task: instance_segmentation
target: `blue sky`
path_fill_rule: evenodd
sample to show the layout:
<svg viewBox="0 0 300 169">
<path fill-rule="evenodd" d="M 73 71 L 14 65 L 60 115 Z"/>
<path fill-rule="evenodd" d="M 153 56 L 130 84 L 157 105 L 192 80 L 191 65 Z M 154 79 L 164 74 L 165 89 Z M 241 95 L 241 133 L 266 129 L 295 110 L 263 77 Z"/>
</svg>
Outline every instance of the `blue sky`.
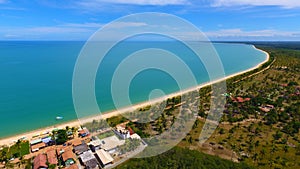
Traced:
<svg viewBox="0 0 300 169">
<path fill-rule="evenodd" d="M 197 26 L 202 31 L 212 40 L 268 40 L 272 41 L 285 40 L 295 40 L 300 41 L 300 0 L 73 0 L 0 0 L 0 40 L 87 40 L 93 33 L 104 25 L 120 17 L 134 13 L 145 12 L 161 12 L 175 15 L 185 19 Z M 143 23 L 130 23 L 126 26 L 143 26 Z"/>
</svg>

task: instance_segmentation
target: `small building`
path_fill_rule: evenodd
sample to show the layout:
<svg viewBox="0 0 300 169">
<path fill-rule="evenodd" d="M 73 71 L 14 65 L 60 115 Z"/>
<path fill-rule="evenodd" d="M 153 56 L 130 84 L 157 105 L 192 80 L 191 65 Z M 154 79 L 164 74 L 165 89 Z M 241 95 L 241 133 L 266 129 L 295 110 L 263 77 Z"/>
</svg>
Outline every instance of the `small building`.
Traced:
<svg viewBox="0 0 300 169">
<path fill-rule="evenodd" d="M 73 139 L 67 142 L 67 145 L 77 146 L 82 144 L 83 143 L 82 139 L 78 138 L 77 139 Z"/>
<path fill-rule="evenodd" d="M 232 101 L 235 102 L 242 103 L 248 101 L 252 100 L 250 99 L 252 98 L 248 98 L 236 97 L 237 98 L 231 97 Z"/>
<path fill-rule="evenodd" d="M 42 154 L 37 155 L 34 159 L 34 162 L 33 163 L 34 167 L 32 168 L 37 169 L 47 169 L 48 167 L 46 163 L 47 163 L 46 155 Z"/>
<path fill-rule="evenodd" d="M 63 152 L 61 156 L 63 161 L 65 164 L 65 166 L 69 166 L 75 164 L 76 160 L 76 156 L 75 155 L 71 150 L 66 150 L 68 151 Z"/>
<path fill-rule="evenodd" d="M 82 163 L 86 168 L 90 169 L 94 169 L 99 168 L 99 164 L 98 164 L 97 160 L 92 152 L 93 151 L 87 151 L 85 152 L 79 156 L 80 159 Z"/>
<path fill-rule="evenodd" d="M 272 110 L 273 108 L 274 110 L 274 106 L 272 105 L 267 104 L 267 105 L 259 107 L 261 111 L 266 112 L 266 113 Z"/>
<path fill-rule="evenodd" d="M 117 147 L 122 145 L 125 144 L 125 140 L 120 140 L 117 136 L 113 135 L 114 136 L 107 137 L 103 139 L 101 139 L 101 145 L 100 147 L 106 151 L 110 153 L 114 153 Z"/>
<path fill-rule="evenodd" d="M 126 139 L 130 137 L 130 132 L 126 129 L 123 127 L 119 125 L 120 126 L 115 126 L 117 127 L 113 130 L 116 135 L 117 135 L 122 139 Z"/>
<path fill-rule="evenodd" d="M 34 145 L 42 142 L 42 139 L 34 139 L 36 140 L 31 140 L 30 143 L 30 145 Z"/>
<path fill-rule="evenodd" d="M 96 149 L 100 149 L 101 145 L 101 141 L 97 136 L 96 139 L 93 140 L 88 144 L 94 148 L 92 149 L 98 150 Z"/>
<path fill-rule="evenodd" d="M 84 128 L 78 132 L 78 135 L 81 137 L 85 137 L 89 135 L 90 134 L 88 129 L 86 128 Z"/>
<path fill-rule="evenodd" d="M 126 128 L 128 129 L 130 135 L 133 135 L 135 133 L 131 127 Z"/>
<path fill-rule="evenodd" d="M 44 142 L 42 142 L 32 145 L 31 146 L 31 152 L 35 152 L 38 151 L 43 148 L 47 146 L 46 145 Z"/>
<path fill-rule="evenodd" d="M 70 151 L 72 151 L 72 147 L 70 146 L 68 146 L 64 147 L 62 146 L 56 149 L 57 156 L 58 155 L 59 156 L 65 152 Z"/>
<path fill-rule="evenodd" d="M 50 145 L 53 141 L 51 137 L 52 136 L 47 136 L 49 137 L 45 137 L 41 139 L 43 143 L 44 142 L 46 145 Z"/>
<path fill-rule="evenodd" d="M 96 154 L 102 167 L 104 167 L 108 165 L 113 163 L 114 160 L 109 153 L 108 153 L 102 149 L 98 149 L 100 150 L 96 150 Z"/>
<path fill-rule="evenodd" d="M 133 139 L 137 139 L 141 140 L 141 137 L 137 134 L 135 133 L 131 135 L 130 138 Z"/>
<path fill-rule="evenodd" d="M 48 160 L 49 164 L 52 164 L 57 165 L 58 163 L 58 162 L 55 149 L 51 149 L 46 152 L 47 158 L 47 162 Z"/>
<path fill-rule="evenodd" d="M 75 145 L 73 149 L 77 156 L 78 155 L 79 155 L 83 153 L 84 152 L 88 151 L 89 149 L 88 145 L 84 142 L 82 142 L 82 144 L 76 146 Z"/>
</svg>

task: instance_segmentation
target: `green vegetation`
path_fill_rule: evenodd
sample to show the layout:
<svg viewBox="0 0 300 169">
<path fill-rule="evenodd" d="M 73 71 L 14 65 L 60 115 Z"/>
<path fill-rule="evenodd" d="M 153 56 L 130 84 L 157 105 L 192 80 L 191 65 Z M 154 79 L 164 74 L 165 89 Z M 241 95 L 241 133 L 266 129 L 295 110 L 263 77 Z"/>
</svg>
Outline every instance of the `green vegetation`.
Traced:
<svg viewBox="0 0 300 169">
<path fill-rule="evenodd" d="M 18 142 L 10 147 L 3 147 L 0 151 L 0 161 L 5 161 L 6 163 L 9 159 L 14 158 L 21 158 L 21 160 L 23 156 L 28 154 L 30 153 L 29 150 L 30 150 L 29 143 L 28 141 L 18 141 Z"/>
<path fill-rule="evenodd" d="M 138 168 L 150 169 L 169 168 L 177 168 L 204 169 L 241 169 L 250 169 L 251 167 L 243 163 L 234 163 L 228 160 L 224 160 L 214 156 L 204 154 L 194 150 L 192 150 L 176 147 L 164 153 L 154 157 L 145 158 L 141 159 L 131 159 L 117 167 L 121 169 Z"/>
<path fill-rule="evenodd" d="M 136 149 L 141 143 L 142 142 L 138 139 L 127 139 L 125 142 L 125 144 L 118 147 L 119 151 L 120 149 L 121 154 L 126 154 L 124 153 L 130 152 Z"/>
<path fill-rule="evenodd" d="M 257 168 L 299 168 L 300 164 L 300 101 L 300 50 L 282 49 L 265 46 L 261 48 L 270 54 L 270 60 L 258 69 L 227 80 L 227 93 L 223 96 L 226 100 L 225 110 L 221 122 L 222 122 L 212 136 L 203 144 L 199 144 L 199 137 L 206 117 L 210 109 L 211 91 L 211 86 L 203 88 L 199 91 L 200 100 L 198 115 L 199 117 L 192 129 L 182 141 L 178 145 L 179 147 L 192 149 L 207 153 L 216 155 L 226 159 L 242 162 Z M 165 108 L 162 114 L 155 115 L 152 107 L 147 111 L 140 112 L 136 122 L 130 122 L 126 125 L 129 126 L 137 133 L 145 137 L 153 136 L 161 133 L 169 129 L 178 115 L 179 111 L 175 105 L 180 104 L 180 97 L 167 99 Z M 155 157 L 153 158 L 130 162 L 126 164 L 125 168 L 136 167 L 140 166 L 143 162 L 155 165 L 161 162 L 164 167 L 164 161 L 159 161 Z M 192 92 L 185 97 L 193 98 L 197 97 Z M 167 160 L 173 157 L 165 156 L 160 159 Z M 144 119 L 148 119 L 149 122 L 139 123 Z M 241 101 L 237 101 L 238 97 L 246 100 Z M 184 168 L 191 168 L 187 163 Z M 175 159 L 181 159 L 179 154 Z M 194 102 L 190 99 L 189 104 Z M 174 168 L 179 168 L 177 164 Z M 154 115 L 155 119 L 150 117 Z"/>
<path fill-rule="evenodd" d="M 100 139 L 101 139 L 115 135 L 113 131 L 107 131 L 109 132 L 102 133 L 96 136 Z"/>
<path fill-rule="evenodd" d="M 67 131 L 62 129 L 61 130 L 55 131 L 54 134 L 56 142 L 57 145 L 64 144 L 68 139 Z"/>
</svg>

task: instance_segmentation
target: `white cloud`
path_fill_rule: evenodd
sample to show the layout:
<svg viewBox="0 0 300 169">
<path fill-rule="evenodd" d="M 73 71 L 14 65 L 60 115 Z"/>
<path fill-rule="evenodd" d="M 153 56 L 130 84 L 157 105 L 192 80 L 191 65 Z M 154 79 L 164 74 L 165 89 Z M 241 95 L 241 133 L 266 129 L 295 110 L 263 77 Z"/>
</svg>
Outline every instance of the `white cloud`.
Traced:
<svg viewBox="0 0 300 169">
<path fill-rule="evenodd" d="M 86 39 L 90 36 L 96 31 L 104 26 L 106 24 L 101 23 L 97 23 L 92 22 L 88 23 L 61 23 L 56 25 L 50 26 L 22 27 L 24 28 L 18 27 L 1 27 L 0 30 L 0 38 L 2 34 L 3 39 L 21 38 L 23 37 L 29 39 L 34 39 L 37 37 L 40 39 L 46 38 L 49 39 L 54 39 L 52 38 L 61 39 L 67 38 L 76 39 L 82 39 L 80 40 Z M 148 24 L 141 22 L 114 22 L 114 24 L 110 25 L 110 28 L 115 29 L 120 29 L 145 26 Z M 119 31 L 113 31 L 116 33 Z"/>
<path fill-rule="evenodd" d="M 218 7 L 223 6 L 227 7 L 228 6 L 241 6 L 245 5 L 256 6 L 278 6 L 287 8 L 291 8 L 300 7 L 300 1 L 298 0 L 213 0 L 212 5 L 213 6 Z"/>
<path fill-rule="evenodd" d="M 104 25 L 100 23 L 96 23 L 93 22 L 89 23 L 66 23 L 59 26 L 68 27 L 74 27 L 89 28 L 99 28 L 103 26 Z"/>
<path fill-rule="evenodd" d="M 245 31 L 241 29 L 221 29 L 221 30 L 205 32 L 206 36 L 213 39 L 244 39 L 251 38 L 248 40 L 270 39 L 274 38 L 274 40 L 275 40 L 282 39 L 280 40 L 289 39 L 300 39 L 300 30 L 299 32 L 293 31 L 284 31 L 268 29 L 262 30 L 249 31 Z"/>
<path fill-rule="evenodd" d="M 157 5 L 161 6 L 166 5 L 183 5 L 188 3 L 188 1 L 186 0 L 95 0 L 91 1 L 89 0 L 84 1 L 87 2 L 89 1 L 95 3 L 101 3 L 105 2 L 105 3 L 122 4 L 140 5 Z"/>
<path fill-rule="evenodd" d="M 113 22 L 110 26 L 109 24 L 110 28 L 119 28 L 132 27 L 136 27 L 147 26 L 147 24 L 143 22 Z"/>
</svg>

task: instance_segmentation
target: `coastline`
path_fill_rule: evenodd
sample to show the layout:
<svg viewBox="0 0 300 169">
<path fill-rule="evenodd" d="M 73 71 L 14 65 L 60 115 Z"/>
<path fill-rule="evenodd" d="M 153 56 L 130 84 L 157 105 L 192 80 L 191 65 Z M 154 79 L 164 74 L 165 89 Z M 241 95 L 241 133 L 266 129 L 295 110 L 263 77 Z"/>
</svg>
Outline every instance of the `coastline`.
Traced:
<svg viewBox="0 0 300 169">
<path fill-rule="evenodd" d="M 269 61 L 270 57 L 268 53 L 267 52 L 257 48 L 253 45 L 250 45 L 254 48 L 262 52 L 266 55 L 266 59 L 262 62 L 253 67 L 243 71 L 235 73 L 213 81 L 205 83 L 199 85 L 188 89 L 173 93 L 167 95 L 153 100 L 143 102 L 127 107 L 117 110 L 110 111 L 108 112 L 104 112 L 103 114 L 95 115 L 87 117 L 66 122 L 52 126 L 46 127 L 31 131 L 21 134 L 17 134 L 17 135 L 0 138 L 0 146 L 5 145 L 10 145 L 12 144 L 19 139 L 25 136 L 28 140 L 29 139 L 36 135 L 40 135 L 41 133 L 50 132 L 55 128 L 65 128 L 66 126 L 75 127 L 79 127 L 83 124 L 94 120 L 105 119 L 125 113 L 129 111 L 136 110 L 136 109 L 157 103 L 161 102 L 167 99 L 167 98 L 171 98 L 177 96 L 182 95 L 186 93 L 201 89 L 202 88 L 231 78 L 254 70 L 260 67 L 264 64 Z"/>
</svg>

